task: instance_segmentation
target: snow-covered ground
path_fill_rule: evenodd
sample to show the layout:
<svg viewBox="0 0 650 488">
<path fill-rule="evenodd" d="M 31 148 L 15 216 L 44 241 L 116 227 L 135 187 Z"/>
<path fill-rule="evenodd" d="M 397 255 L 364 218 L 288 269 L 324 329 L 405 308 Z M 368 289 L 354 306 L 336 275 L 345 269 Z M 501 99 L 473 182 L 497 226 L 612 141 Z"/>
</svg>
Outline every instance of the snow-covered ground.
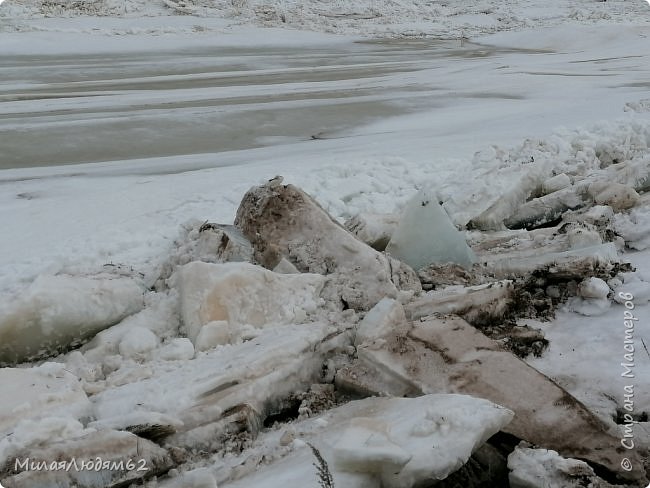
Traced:
<svg viewBox="0 0 650 488">
<path fill-rule="evenodd" d="M 434 189 L 455 223 L 462 226 L 520 183 L 523 174 L 534 171 L 547 176 L 572 170 L 587 176 L 604 160 L 634 160 L 650 167 L 650 6 L 644 1 L 456 1 L 214 1 L 98 0 L 89 2 L 6 0 L 0 7 L 0 229 L 0 320 L 15 310 L 15 296 L 37 279 L 46 284 L 53 274 L 90 275 L 118 265 L 151 287 L 176 247 L 184 225 L 198 221 L 232 223 L 244 191 L 279 174 L 309 193 L 340 222 L 361 212 L 398 212 L 419 189 Z M 605 418 L 623 406 L 624 300 L 589 318 L 575 312 L 581 304 L 569 303 L 554 321 L 540 325 L 551 345 L 544 355 L 529 362 Z M 161 402 L 176 402 L 173 390 L 183 385 L 194 391 L 184 375 L 203 370 L 203 362 L 190 370 L 167 366 L 166 360 L 193 357 L 180 342 L 173 297 L 147 298 L 145 311 L 126 321 L 140 329 L 125 343 L 126 323 L 97 338 L 86 360 L 73 354 L 60 358 L 90 385 L 99 377 L 85 361 L 107 353 L 119 374 L 103 385 L 94 412 L 97 421 L 113 420 L 115 406 L 107 400 L 125 395 L 124 410 L 138 404 L 138 381 L 171 372 L 181 378 L 156 398 Z M 636 413 L 649 409 L 650 358 L 640 341 L 650 336 L 650 205 L 646 203 L 616 216 L 616 223 L 629 248 L 621 253 L 637 267 L 620 289 L 633 293 L 636 318 Z M 61 435 L 61 430 L 82 431 L 85 417 L 76 414 L 60 423 L 20 424 L 24 439 Z M 319 339 L 317 332 L 295 332 L 295 352 Z M 48 291 L 47 301 L 66 300 L 70 289 L 65 286 Z M 650 445 L 647 422 L 636 429 L 638 446 Z M 220 367 L 231 359 L 206 355 L 200 361 Z M 10 440 L 0 445 L 0 454 L 14 452 Z M 33 374 L 56 376 L 49 365 Z M 169 403 L 157 411 L 177 414 Z M 279 338 L 267 331 L 272 350 Z"/>
</svg>

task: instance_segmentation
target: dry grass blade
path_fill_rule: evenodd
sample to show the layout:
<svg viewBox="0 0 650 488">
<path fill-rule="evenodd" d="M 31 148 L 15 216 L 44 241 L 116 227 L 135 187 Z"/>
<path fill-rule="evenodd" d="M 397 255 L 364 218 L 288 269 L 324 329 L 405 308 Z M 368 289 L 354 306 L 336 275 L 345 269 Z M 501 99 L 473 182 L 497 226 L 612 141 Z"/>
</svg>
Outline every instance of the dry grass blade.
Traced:
<svg viewBox="0 0 650 488">
<path fill-rule="evenodd" d="M 333 477 L 329 469 L 328 464 L 318 449 L 310 443 L 307 443 L 314 455 L 317 461 L 313 464 L 316 467 L 319 480 L 319 484 L 321 488 L 334 488 L 334 482 Z"/>
</svg>

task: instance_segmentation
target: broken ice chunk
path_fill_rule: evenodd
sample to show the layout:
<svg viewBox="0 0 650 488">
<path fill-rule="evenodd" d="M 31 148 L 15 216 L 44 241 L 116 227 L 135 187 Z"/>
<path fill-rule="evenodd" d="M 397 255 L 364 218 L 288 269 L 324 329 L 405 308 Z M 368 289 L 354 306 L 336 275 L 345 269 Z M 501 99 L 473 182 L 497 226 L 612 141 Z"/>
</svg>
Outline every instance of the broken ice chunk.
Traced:
<svg viewBox="0 0 650 488">
<path fill-rule="evenodd" d="M 398 445 L 390 441 L 387 436 L 388 426 L 379 420 L 370 418 L 356 418 L 351 420 L 351 424 L 344 432 L 334 449 L 334 458 L 337 468 L 343 471 L 366 473 L 380 473 L 384 472 L 393 473 L 399 472 L 413 456 Z"/>
<path fill-rule="evenodd" d="M 542 189 L 545 194 L 549 194 L 560 190 L 570 186 L 571 184 L 571 178 L 564 173 L 559 174 L 545 180 L 542 184 Z"/>
<path fill-rule="evenodd" d="M 384 298 L 368 312 L 364 318 L 359 324 L 356 331 L 355 344 L 360 344 L 383 336 L 391 332 L 398 326 L 406 322 L 406 318 L 403 306 L 396 300 L 388 298 Z"/>
<path fill-rule="evenodd" d="M 509 478 L 510 486 L 514 488 L 534 488 L 542 486 L 560 486 L 568 488 L 583 486 L 601 486 L 601 480 L 596 475 L 591 467 L 584 461 L 560 456 L 557 452 L 552 450 L 517 447 L 513 453 L 508 457 L 508 466 L 511 471 Z"/>
<path fill-rule="evenodd" d="M 639 194 L 631 187 L 620 183 L 608 181 L 598 181 L 591 184 L 588 189 L 589 194 L 592 196 L 596 204 L 601 205 L 609 205 L 615 212 L 619 212 L 634 207 L 639 199 Z"/>
<path fill-rule="evenodd" d="M 0 309 L 0 363 L 15 363 L 51 355 L 85 341 L 100 331 L 116 324 L 128 316 L 139 312 L 144 306 L 142 285 L 129 277 L 117 277 L 104 274 L 90 277 L 58 275 L 54 276 L 41 275 L 13 301 Z"/>
<path fill-rule="evenodd" d="M 212 321 L 204 325 L 200 330 L 195 340 L 196 346 L 196 350 L 201 351 L 206 351 L 217 346 L 231 343 L 233 337 L 231 328 L 228 322 L 223 320 L 221 321 Z"/>
<path fill-rule="evenodd" d="M 568 230 L 567 235 L 570 249 L 574 250 L 596 246 L 603 244 L 601 236 L 597 231 L 582 227 L 576 227 Z"/>
<path fill-rule="evenodd" d="M 230 488 L 276 488 L 316 486 L 314 462 L 318 462 L 308 444 L 326 461 L 337 488 L 402 488 L 432 486 L 459 469 L 485 441 L 507 425 L 513 419 L 513 412 L 486 400 L 463 395 L 441 394 L 407 398 L 374 397 L 346 403 L 326 413 L 327 429 L 313 428 L 317 421 L 312 419 L 293 425 L 301 438 L 292 440 L 290 453 L 284 457 L 274 459 L 263 451 L 256 455 L 270 459 L 268 463 L 255 464 L 238 479 L 232 479 L 224 484 Z M 277 445 L 281 431 L 261 433 L 259 446 Z"/>
<path fill-rule="evenodd" d="M 394 233 L 386 249 L 388 253 L 406 263 L 416 270 L 432 263 L 445 263 L 452 262 L 468 268 L 476 261 L 474 253 L 467 244 L 464 237 L 455 227 L 433 193 L 424 189 L 416 195 L 408 204 Z"/>
<path fill-rule="evenodd" d="M 579 284 L 578 289 L 578 293 L 581 297 L 585 298 L 598 299 L 606 299 L 610 291 L 609 287 L 605 281 L 599 278 L 593 277 L 586 279 Z"/>
<path fill-rule="evenodd" d="M 389 242 L 394 231 L 399 224 L 399 215 L 392 214 L 360 213 L 345 222 L 345 228 L 353 234 L 360 240 L 378 251 L 384 251 Z"/>
<path fill-rule="evenodd" d="M 249 190 L 244 196 L 238 209 L 235 224 L 252 243 L 256 262 L 269 269 L 274 269 L 280 262 L 283 256 L 300 271 L 328 275 L 327 294 L 334 300 L 349 308 L 356 310 L 368 310 L 386 296 L 396 298 L 403 291 L 408 293 L 419 292 L 421 287 L 416 275 L 408 266 L 399 264 L 365 244 L 348 232 L 311 197 L 303 191 L 292 185 L 279 185 L 275 182 Z"/>
<path fill-rule="evenodd" d="M 304 323 L 312 312 L 323 304 L 320 295 L 326 279 L 320 275 L 306 273 L 298 274 L 279 274 L 248 263 L 232 263 L 214 264 L 199 262 L 194 262 L 181 267 L 177 273 L 175 283 L 180 290 L 181 314 L 188 336 L 198 350 L 205 350 L 220 344 L 228 343 L 247 325 L 259 328 L 272 324 Z M 203 327 L 213 322 L 212 330 L 206 330 L 199 343 L 199 336 Z"/>
<path fill-rule="evenodd" d="M 607 298 L 610 291 L 608 284 L 600 278 L 593 277 L 583 280 L 578 286 L 578 297 L 572 297 L 567 303 L 567 309 L 586 316 L 596 316 L 601 315 L 607 311 L 610 307 L 611 303 Z"/>
<path fill-rule="evenodd" d="M 150 357 L 151 352 L 158 346 L 159 340 L 157 336 L 150 330 L 144 327 L 136 326 L 126 332 L 118 346 L 120 354 L 125 357 L 137 360 L 144 360 Z"/>
<path fill-rule="evenodd" d="M 19 420 L 34 419 L 45 417 L 69 417 L 75 419 L 79 419 L 90 416 L 91 410 L 91 405 L 76 376 L 66 371 L 64 365 L 56 363 L 45 363 L 40 367 L 27 369 L 17 368 L 0 368 L 0 434 L 5 434 L 13 429 Z"/>
<path fill-rule="evenodd" d="M 158 476 L 170 470 L 173 465 L 173 461 L 167 451 L 149 440 L 141 438 L 131 433 L 111 430 L 93 431 L 88 430 L 82 436 L 45 443 L 20 452 L 16 457 L 27 458 L 35 464 L 51 466 L 52 462 L 76 460 L 77 466 L 88 466 L 92 463 L 93 468 L 79 469 L 39 469 L 23 471 L 4 479 L 8 487 L 50 488 L 55 487 L 98 488 L 116 488 L 136 485 L 143 486 L 146 478 Z"/>
</svg>

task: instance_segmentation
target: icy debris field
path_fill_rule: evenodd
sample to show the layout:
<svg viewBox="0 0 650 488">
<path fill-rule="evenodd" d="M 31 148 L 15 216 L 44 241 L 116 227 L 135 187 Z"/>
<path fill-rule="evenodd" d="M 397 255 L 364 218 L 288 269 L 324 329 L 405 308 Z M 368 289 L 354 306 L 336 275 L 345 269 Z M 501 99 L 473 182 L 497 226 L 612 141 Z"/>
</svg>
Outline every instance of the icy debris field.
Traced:
<svg viewBox="0 0 650 488">
<path fill-rule="evenodd" d="M 162 34 L 194 31 L 200 33 L 214 29 L 209 19 L 220 19 L 227 25 L 252 25 L 369 36 L 403 36 L 408 37 L 431 35 L 443 38 L 458 38 L 503 31 L 554 26 L 567 23 L 578 24 L 623 24 L 647 22 L 647 6 L 644 1 L 612 0 L 605 2 L 586 0 L 549 0 L 543 4 L 530 0 L 521 0 L 516 2 L 453 0 L 328 0 L 82 0 L 6 0 L 0 15 L 13 21 L 12 26 L 17 29 L 41 30 L 46 24 L 38 21 L 43 18 L 66 18 L 82 16 L 132 18 L 145 19 L 130 26 L 112 25 L 111 33 L 124 35 L 148 32 Z M 183 15 L 192 20 L 182 25 L 163 25 L 146 22 L 146 17 L 169 17 Z"/>
<path fill-rule="evenodd" d="M 650 443 L 650 214 L 649 5 L 639 2 L 347 1 L 7 0 L 0 7 L 0 400 L 0 483 L 5 487 L 284 488 L 288 486 L 338 488 L 508 487 L 647 487 Z"/>
<path fill-rule="evenodd" d="M 649 308 L 650 290 L 646 259 L 636 269 L 626 256 L 631 243 L 639 249 L 648 246 L 615 230 L 618 217 L 632 210 L 647 212 L 650 165 L 637 163 L 647 149 L 615 162 L 596 157 L 600 165 L 568 168 L 560 186 L 557 171 L 543 164 L 522 171 L 528 190 L 517 184 L 472 219 L 472 232 L 460 232 L 430 191 L 416 193 L 398 214 L 358 214 L 342 226 L 306 192 L 278 177 L 245 192 L 232 225 L 188 222 L 166 261 L 149 276 L 124 266 L 103 266 L 101 272 L 43 274 L 4 306 L 0 324 L 0 390 L 3 394 L 1 475 L 6 486 L 125 486 L 146 481 L 147 486 L 307 486 L 320 478 L 321 486 L 408 487 L 461 483 L 465 486 L 532 486 L 552 480 L 559 486 L 578 486 L 586 479 L 594 486 L 644 486 L 648 443 L 646 431 L 650 365 L 629 355 L 624 377 L 607 373 L 606 361 L 616 356 L 615 338 L 609 333 L 615 314 L 631 323 L 625 336 L 631 345 Z M 99 458 L 103 463 L 93 470 L 28 468 L 24 460 L 56 467 L 68 455 L 83 464 Z M 426 227 L 434 236 L 396 246 Z M 586 361 L 576 349 L 586 341 L 597 360 Z M 136 455 L 143 472 L 119 461 Z M 386 251 L 398 248 L 401 261 Z M 373 230 L 389 235 L 383 242 Z M 581 315 L 591 320 L 586 331 Z M 632 469 L 620 469 L 623 458 Z"/>
</svg>

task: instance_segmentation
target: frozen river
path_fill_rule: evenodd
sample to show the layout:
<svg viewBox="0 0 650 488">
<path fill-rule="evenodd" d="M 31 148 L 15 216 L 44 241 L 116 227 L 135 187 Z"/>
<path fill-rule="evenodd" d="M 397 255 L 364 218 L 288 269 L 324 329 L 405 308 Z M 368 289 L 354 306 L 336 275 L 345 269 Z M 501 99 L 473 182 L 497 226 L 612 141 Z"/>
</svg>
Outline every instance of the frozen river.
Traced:
<svg viewBox="0 0 650 488">
<path fill-rule="evenodd" d="M 0 55 L 0 169 L 106 162 L 148 161 L 146 171 L 163 173 L 187 170 L 187 156 L 195 156 L 191 169 L 242 164 L 250 157 L 240 151 L 273 146 L 277 154 L 287 150 L 304 154 L 376 147 L 377 142 L 417 137 L 421 142 L 412 153 L 420 156 L 424 147 L 446 150 L 457 141 L 467 148 L 468 139 L 479 144 L 490 137 L 517 136 L 515 128 L 543 128 L 582 119 L 594 110 L 593 101 L 621 111 L 628 94 L 646 90 L 648 56 L 608 57 L 549 49 L 524 49 L 512 46 L 496 47 L 458 41 L 415 40 L 353 41 L 289 46 L 216 46 L 207 43 L 177 49 L 167 44 L 151 49 L 80 53 Z M 589 85 L 591 101 L 579 95 Z M 564 117 L 549 121 L 549 114 L 556 118 L 560 105 Z M 184 165 L 178 165 L 178 156 L 185 156 Z M 315 146 L 334 139 L 337 144 Z M 408 157 L 411 145 L 400 152 Z M 211 155 L 198 161 L 196 155 Z"/>
<path fill-rule="evenodd" d="M 257 48 L 210 47 L 140 52 L 92 54 L 0 56 L 0 138 L 2 145 L 1 169 L 97 162 L 230 151 L 319 139 L 348 137 L 352 130 L 370 122 L 449 103 L 450 97 L 484 97 L 517 99 L 519 95 L 490 89 L 469 93 L 455 92 L 437 76 L 439 71 L 449 71 L 456 60 L 465 60 L 470 66 L 520 51 L 493 48 L 455 41 L 384 41 L 347 43 L 328 46 Z"/>
</svg>

